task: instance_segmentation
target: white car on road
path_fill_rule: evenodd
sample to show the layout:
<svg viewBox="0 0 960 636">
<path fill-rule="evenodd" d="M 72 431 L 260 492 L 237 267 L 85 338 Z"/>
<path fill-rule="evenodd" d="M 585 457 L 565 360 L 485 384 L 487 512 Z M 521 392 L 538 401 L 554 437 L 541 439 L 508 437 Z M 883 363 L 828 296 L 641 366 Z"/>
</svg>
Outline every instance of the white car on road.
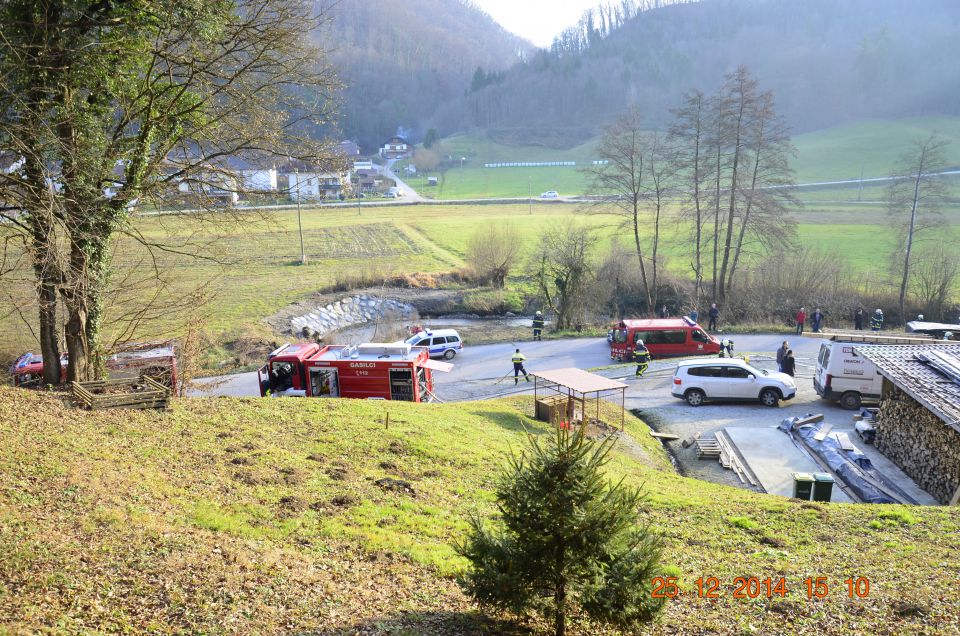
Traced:
<svg viewBox="0 0 960 636">
<path fill-rule="evenodd" d="M 679 362 L 673 378 L 672 395 L 685 401 L 692 406 L 700 406 L 706 401 L 734 401 L 757 400 L 767 406 L 774 407 L 782 400 L 789 400 L 796 396 L 797 387 L 792 377 L 786 374 L 758 369 L 739 359 L 715 359 L 709 360 L 693 360 Z"/>
<path fill-rule="evenodd" d="M 540 195 L 540 198 L 545 199 L 554 199 L 559 198 L 558 192 L 552 190 L 544 192 Z"/>
</svg>

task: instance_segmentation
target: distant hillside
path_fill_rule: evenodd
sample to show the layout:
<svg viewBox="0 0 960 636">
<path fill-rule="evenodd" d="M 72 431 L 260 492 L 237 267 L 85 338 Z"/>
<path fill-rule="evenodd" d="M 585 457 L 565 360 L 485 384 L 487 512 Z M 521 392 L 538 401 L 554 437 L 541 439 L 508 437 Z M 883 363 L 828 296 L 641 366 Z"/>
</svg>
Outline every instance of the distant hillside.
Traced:
<svg viewBox="0 0 960 636">
<path fill-rule="evenodd" d="M 811 130 L 866 117 L 888 118 L 960 114 L 960 66 L 956 62 L 957 43 L 960 39 L 960 4 L 952 0 L 809 0 L 704 0 L 646 10 L 605 36 L 565 35 L 548 51 L 540 51 L 516 66 L 500 81 L 447 105 L 434 120 L 446 132 L 477 127 L 496 127 L 576 129 L 609 121 L 633 101 L 641 106 L 654 126 L 662 123 L 683 92 L 695 87 L 711 92 L 726 73 L 745 63 L 758 77 L 763 88 L 774 90 L 780 110 L 796 130 Z M 585 20 L 578 28 L 588 33 L 592 23 Z"/>
<path fill-rule="evenodd" d="M 326 7 L 332 21 L 318 37 L 323 47 L 331 50 L 331 60 L 346 85 L 341 121 L 343 135 L 359 141 L 365 152 L 371 152 L 400 126 L 410 129 L 415 136 L 424 134 L 419 125 L 442 104 L 462 96 L 469 87 L 478 67 L 484 74 L 506 69 L 516 62 L 521 54 L 533 48 L 530 43 L 507 32 L 489 16 L 467 0 L 405 0 L 401 3 L 373 0 L 323 0 L 317 4 Z"/>
</svg>

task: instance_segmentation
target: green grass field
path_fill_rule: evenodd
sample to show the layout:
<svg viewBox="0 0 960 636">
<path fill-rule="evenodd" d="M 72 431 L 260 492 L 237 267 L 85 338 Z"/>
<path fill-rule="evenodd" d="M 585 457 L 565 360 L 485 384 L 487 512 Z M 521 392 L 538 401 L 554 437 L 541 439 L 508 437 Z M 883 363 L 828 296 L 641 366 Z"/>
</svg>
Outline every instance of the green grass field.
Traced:
<svg viewBox="0 0 960 636">
<path fill-rule="evenodd" d="M 556 190 L 565 195 L 577 195 L 587 192 L 589 180 L 578 170 L 597 157 L 598 138 L 566 150 L 554 150 L 531 145 L 513 146 L 495 142 L 481 135 L 458 135 L 442 141 L 444 154 L 453 158 L 453 167 L 442 176 L 442 186 L 427 187 L 425 174 L 414 179 L 409 183 L 428 197 L 441 199 L 513 197 L 537 196 L 547 190 Z M 890 176 L 894 172 L 900 157 L 916 141 L 923 141 L 934 131 L 951 144 L 946 149 L 947 165 L 953 167 L 960 166 L 960 117 L 931 117 L 899 120 L 866 120 L 794 136 L 798 154 L 792 163 L 798 183 L 802 183 Z M 484 168 L 483 163 L 540 161 L 577 161 L 577 167 L 510 168 Z M 842 200 L 848 200 L 849 189 L 843 188 Z M 465 158 L 462 170 L 457 164 L 460 157 Z"/>
<path fill-rule="evenodd" d="M 191 239 L 210 260 L 198 260 L 173 254 L 158 254 L 158 262 L 170 281 L 161 298 L 179 298 L 206 284 L 212 300 L 196 312 L 204 317 L 203 327 L 215 337 L 250 334 L 270 337 L 269 330 L 261 321 L 288 305 L 342 280 L 379 280 L 397 273 L 448 271 L 462 267 L 468 241 L 475 232 L 486 225 L 513 225 L 521 231 L 523 259 L 535 252 L 542 231 L 569 221 L 596 229 L 599 240 L 598 257 L 615 234 L 631 245 L 632 233 L 620 227 L 621 218 L 611 214 L 599 214 L 571 204 L 535 204 L 529 205 L 405 206 L 374 208 L 317 208 L 305 209 L 302 216 L 307 265 L 299 266 L 300 248 L 296 211 L 271 211 L 248 226 L 199 223 L 184 217 L 143 218 L 137 225 L 147 237 L 172 241 Z M 797 213 L 799 242 L 833 252 L 867 279 L 880 276 L 894 242 L 886 214 L 875 206 L 813 203 Z M 36 340 L 19 316 L 36 321 L 29 270 L 21 267 L 19 281 L 11 279 L 0 297 L 0 354 L 7 359 L 36 348 Z M 663 247 L 670 267 L 682 275 L 687 237 L 681 224 L 666 220 Z M 142 338 L 181 334 L 188 314 L 180 307 L 160 314 L 139 332 Z M 117 244 L 117 277 L 132 269 L 138 276 L 148 276 L 154 261 L 135 256 L 134 245 L 127 240 Z M 960 207 L 946 213 L 952 235 L 960 239 Z M 516 289 L 529 291 L 529 283 L 515 276 L 509 283 Z M 524 262 L 515 275 L 523 275 Z M 124 307 L 114 306 L 114 316 Z"/>
<path fill-rule="evenodd" d="M 86 412 L 65 408 L 55 395 L 0 389 L 0 521 L 0 634 L 150 633 L 154 634 L 351 633 L 432 634 L 529 633 L 509 623 L 485 624 L 453 581 L 466 565 L 452 547 L 464 534 L 471 511 L 491 515 L 495 480 L 509 450 L 522 448 L 528 435 L 550 435 L 548 426 L 532 419 L 531 398 L 441 405 L 345 400 L 206 399 L 176 401 L 170 410 Z M 960 547 L 958 516 L 947 508 L 802 503 L 679 477 L 643 422 L 627 416 L 629 440 L 617 442 L 608 476 L 649 491 L 641 513 L 665 539 L 664 574 L 677 575 L 682 595 L 670 601 L 651 634 L 947 634 L 960 630 L 960 599 L 955 556 Z M 733 580 L 740 576 L 786 580 L 786 597 L 733 599 Z M 699 599 L 693 582 L 708 575 L 720 580 L 720 599 Z M 830 598 L 808 601 L 803 580 L 826 576 Z M 869 578 L 867 598 L 848 599 L 844 579 Z M 387 477 L 408 482 L 413 491 L 387 491 L 374 482 Z M 617 634 L 574 621 L 575 633 Z M 611 405 L 602 417 L 620 422 Z M 527 627 L 540 634 L 544 626 L 534 621 Z"/>
</svg>

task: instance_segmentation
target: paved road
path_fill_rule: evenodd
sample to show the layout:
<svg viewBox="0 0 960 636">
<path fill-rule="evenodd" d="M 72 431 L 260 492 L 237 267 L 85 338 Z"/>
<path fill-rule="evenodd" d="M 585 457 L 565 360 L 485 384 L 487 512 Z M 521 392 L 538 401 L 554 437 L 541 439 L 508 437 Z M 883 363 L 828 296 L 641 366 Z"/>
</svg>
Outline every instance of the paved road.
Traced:
<svg viewBox="0 0 960 636">
<path fill-rule="evenodd" d="M 437 396 L 444 401 L 460 401 L 486 398 L 513 391 L 511 356 L 517 346 L 528 359 L 526 369 L 531 372 L 566 367 L 593 369 L 610 366 L 609 346 L 604 338 L 580 338 L 472 346 L 467 345 L 463 353 L 453 360 L 454 370 L 448 374 L 439 373 L 435 375 Z M 187 392 L 189 396 L 259 396 L 256 373 L 240 374 L 197 380 L 198 388 Z M 780 335 L 727 335 L 734 340 L 737 354 L 762 353 L 772 356 L 784 337 Z M 820 340 L 813 338 L 792 338 L 791 342 L 798 360 L 813 359 L 819 349 Z M 612 376 L 628 376 L 634 368 L 629 366 L 606 370 L 602 374 Z M 651 371 L 673 369 L 673 363 L 668 360 L 654 362 Z"/>
<path fill-rule="evenodd" d="M 392 169 L 397 160 L 389 160 L 384 168 L 384 175 L 392 179 L 396 182 L 396 186 L 401 192 L 403 196 L 401 198 L 407 203 L 420 203 L 425 200 L 421 195 L 399 177 Z"/>
</svg>

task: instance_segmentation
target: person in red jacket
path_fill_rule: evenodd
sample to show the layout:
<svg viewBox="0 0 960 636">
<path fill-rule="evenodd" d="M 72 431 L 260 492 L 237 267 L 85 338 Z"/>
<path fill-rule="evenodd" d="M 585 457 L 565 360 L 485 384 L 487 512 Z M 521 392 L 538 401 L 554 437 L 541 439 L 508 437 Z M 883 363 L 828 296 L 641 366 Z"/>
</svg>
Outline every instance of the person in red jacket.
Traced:
<svg viewBox="0 0 960 636">
<path fill-rule="evenodd" d="M 796 334 L 799 335 L 803 334 L 805 320 L 806 318 L 805 308 L 802 306 L 796 315 Z"/>
</svg>

